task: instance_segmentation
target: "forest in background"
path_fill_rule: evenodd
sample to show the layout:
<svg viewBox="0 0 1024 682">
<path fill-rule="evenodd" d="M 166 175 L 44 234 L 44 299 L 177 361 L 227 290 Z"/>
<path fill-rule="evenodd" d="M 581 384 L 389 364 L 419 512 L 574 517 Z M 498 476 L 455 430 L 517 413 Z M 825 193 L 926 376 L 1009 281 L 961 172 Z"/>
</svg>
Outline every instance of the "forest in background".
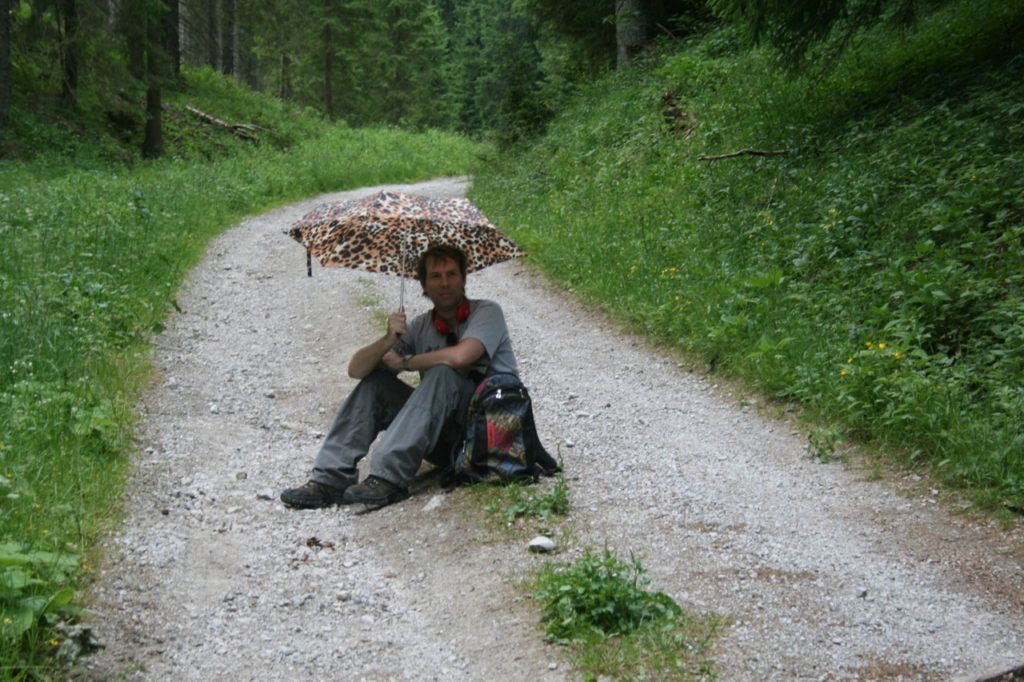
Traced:
<svg viewBox="0 0 1024 682">
<path fill-rule="evenodd" d="M 107 130 L 123 138 L 135 139 L 142 155 L 154 158 L 164 153 L 161 112 L 167 92 L 182 88 L 181 69 L 208 67 L 254 90 L 320 113 L 326 120 L 355 126 L 390 125 L 416 129 L 439 128 L 474 135 L 487 134 L 507 143 L 540 129 L 577 85 L 636 53 L 655 29 L 669 35 L 694 31 L 694 16 L 704 21 L 711 17 L 703 3 L 681 0 L 562 4 L 536 0 L 318 0 L 299 2 L 295 0 L 1 0 L 0 13 L 0 126 L 13 130 L 5 138 L 4 155 L 16 158 L 27 153 L 18 143 L 42 123 Z"/>
</svg>

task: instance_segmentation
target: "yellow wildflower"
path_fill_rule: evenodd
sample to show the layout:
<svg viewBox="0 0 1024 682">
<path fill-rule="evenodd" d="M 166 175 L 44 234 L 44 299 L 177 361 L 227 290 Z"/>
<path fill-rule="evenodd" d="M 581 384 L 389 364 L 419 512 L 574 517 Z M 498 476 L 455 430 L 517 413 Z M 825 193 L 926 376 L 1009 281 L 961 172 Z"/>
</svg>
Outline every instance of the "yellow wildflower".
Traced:
<svg viewBox="0 0 1024 682">
<path fill-rule="evenodd" d="M 841 369 L 843 370 L 840 370 L 839 374 L 842 378 L 849 375 L 849 370 L 845 369 Z"/>
<path fill-rule="evenodd" d="M 871 341 L 867 341 L 866 343 L 865 341 L 865 346 L 868 350 L 872 350 L 874 347 L 874 343 Z"/>
<path fill-rule="evenodd" d="M 884 350 L 887 346 L 888 345 L 884 342 L 880 342 L 878 345 L 879 350 Z"/>
<path fill-rule="evenodd" d="M 893 355 L 893 356 L 896 360 L 900 360 L 904 357 L 902 353 L 898 351 L 896 351 Z"/>
</svg>

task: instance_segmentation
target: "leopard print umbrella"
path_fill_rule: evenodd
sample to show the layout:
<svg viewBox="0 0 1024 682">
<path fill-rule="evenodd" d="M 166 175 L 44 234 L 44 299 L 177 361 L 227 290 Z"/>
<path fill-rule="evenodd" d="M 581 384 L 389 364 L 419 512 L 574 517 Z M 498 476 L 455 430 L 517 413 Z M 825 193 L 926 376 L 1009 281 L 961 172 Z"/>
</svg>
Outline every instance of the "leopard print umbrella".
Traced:
<svg viewBox="0 0 1024 682">
<path fill-rule="evenodd" d="M 526 254 L 496 228 L 469 200 L 461 198 L 435 198 L 396 192 L 384 191 L 361 199 L 320 205 L 294 223 L 288 234 L 307 248 L 307 269 L 311 276 L 310 253 L 325 267 L 345 267 L 415 278 L 415 264 L 418 257 L 430 244 L 445 243 L 459 248 L 467 255 L 467 271 L 471 272 Z"/>
</svg>

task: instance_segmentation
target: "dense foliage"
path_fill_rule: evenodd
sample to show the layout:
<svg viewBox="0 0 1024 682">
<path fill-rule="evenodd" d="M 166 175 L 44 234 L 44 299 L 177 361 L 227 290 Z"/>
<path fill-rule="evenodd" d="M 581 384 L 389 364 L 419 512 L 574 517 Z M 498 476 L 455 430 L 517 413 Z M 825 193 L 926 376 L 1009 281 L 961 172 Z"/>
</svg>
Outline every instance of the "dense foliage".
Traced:
<svg viewBox="0 0 1024 682">
<path fill-rule="evenodd" d="M 642 72 L 597 82 L 573 110 L 554 122 L 549 136 L 478 177 L 473 194 L 485 211 L 524 242 L 534 261 L 588 299 L 599 302 L 628 324 L 704 359 L 710 367 L 744 377 L 780 399 L 799 401 L 824 422 L 834 421 L 859 441 L 884 442 L 894 452 L 1011 509 L 1024 509 L 1024 255 L 1024 128 L 1020 120 L 1024 99 L 1023 8 L 989 2 L 956 4 L 923 20 L 911 40 L 901 40 L 882 25 L 868 32 L 828 76 L 787 78 L 770 69 L 766 53 L 747 50 L 741 32 L 723 28 Z"/>
</svg>

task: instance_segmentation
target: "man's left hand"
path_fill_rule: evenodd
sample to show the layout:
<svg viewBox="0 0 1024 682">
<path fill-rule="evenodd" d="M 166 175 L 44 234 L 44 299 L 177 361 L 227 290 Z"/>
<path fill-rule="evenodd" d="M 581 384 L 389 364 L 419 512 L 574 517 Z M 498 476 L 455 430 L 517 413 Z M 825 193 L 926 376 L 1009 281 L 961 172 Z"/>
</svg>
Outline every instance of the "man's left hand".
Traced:
<svg viewBox="0 0 1024 682">
<path fill-rule="evenodd" d="M 382 363 L 391 371 L 397 373 L 402 371 L 402 356 L 393 350 L 388 350 L 382 358 Z"/>
</svg>

